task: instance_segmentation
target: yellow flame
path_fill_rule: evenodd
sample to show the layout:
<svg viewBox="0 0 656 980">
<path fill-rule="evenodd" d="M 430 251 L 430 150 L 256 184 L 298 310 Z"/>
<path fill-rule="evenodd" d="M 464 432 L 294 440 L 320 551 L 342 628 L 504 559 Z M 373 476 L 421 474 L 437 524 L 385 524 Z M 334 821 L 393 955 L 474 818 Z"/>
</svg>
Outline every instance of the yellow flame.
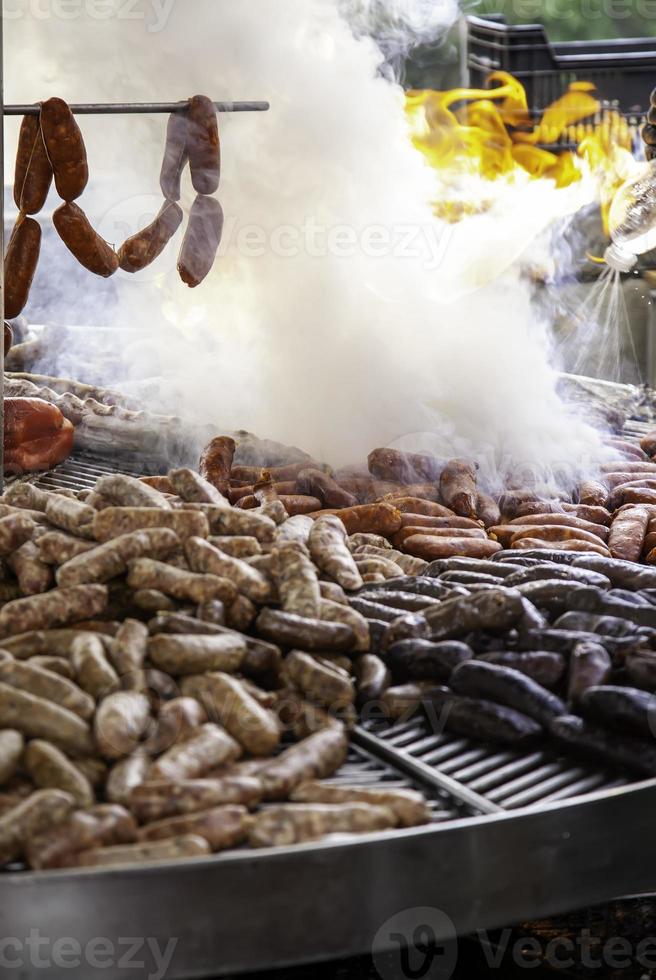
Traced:
<svg viewBox="0 0 656 980">
<path fill-rule="evenodd" d="M 538 120 L 531 119 L 524 87 L 516 78 L 506 72 L 494 72 L 488 79 L 489 89 L 459 88 L 444 92 L 420 90 L 407 92 L 406 105 L 412 141 L 441 176 L 439 199 L 435 204 L 435 212 L 441 217 L 454 222 L 466 215 L 486 210 L 490 201 L 470 198 L 464 193 L 459 178 L 477 175 L 487 180 L 526 178 L 549 179 L 560 189 L 580 180 L 586 167 L 597 178 L 599 198 L 606 228 L 610 202 L 627 175 L 631 156 L 632 133 L 626 120 L 616 111 L 602 111 L 593 84 L 574 81 L 563 95 L 546 108 Z M 576 149 L 560 149 L 562 142 L 572 144 Z"/>
</svg>

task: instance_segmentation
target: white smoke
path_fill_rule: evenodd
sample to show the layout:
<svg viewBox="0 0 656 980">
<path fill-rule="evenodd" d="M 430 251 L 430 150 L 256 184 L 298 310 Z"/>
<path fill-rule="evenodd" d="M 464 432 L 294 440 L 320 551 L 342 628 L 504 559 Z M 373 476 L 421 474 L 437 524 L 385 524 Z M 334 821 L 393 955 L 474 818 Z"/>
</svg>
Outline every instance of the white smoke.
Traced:
<svg viewBox="0 0 656 980">
<path fill-rule="evenodd" d="M 425 43 L 439 43 L 460 15 L 457 0 L 339 0 L 341 12 L 348 20 L 357 35 L 373 37 L 386 57 L 388 66 L 397 76 L 402 74 L 404 60 L 413 48 Z"/>
<path fill-rule="evenodd" d="M 151 405 L 224 430 L 245 428 L 299 445 L 336 464 L 363 460 L 374 446 L 392 443 L 411 433 L 434 432 L 433 444 L 499 460 L 508 456 L 538 466 L 578 465 L 597 445 L 589 430 L 573 423 L 555 396 L 555 374 L 548 368 L 544 325 L 535 322 L 528 288 L 513 271 L 493 285 L 444 305 L 458 268 L 472 259 L 464 227 L 453 240 L 432 214 L 433 173 L 408 140 L 402 90 L 379 77 L 380 51 L 370 39 L 356 37 L 337 9 L 338 0 L 177 0 L 157 22 L 153 0 L 141 3 L 144 20 L 124 19 L 118 0 L 113 18 L 98 21 L 87 11 L 93 0 L 81 0 L 78 19 L 35 18 L 28 13 L 7 23 L 7 101 L 36 101 L 56 94 L 71 101 L 177 100 L 201 91 L 217 99 L 270 99 L 271 112 L 221 116 L 224 170 L 219 195 L 227 216 L 223 253 L 209 278 L 193 292 L 181 283 L 174 267 L 181 234 L 148 273 L 103 282 L 85 273 L 78 279 L 74 261 L 51 236 L 44 246 L 57 256 L 57 276 L 49 281 L 72 314 L 82 305 L 87 321 L 111 327 L 111 355 L 122 367 L 104 366 L 106 383 L 150 382 Z M 80 202 L 107 239 L 119 243 L 160 207 L 158 180 L 166 122 L 164 116 L 81 117 L 91 168 L 90 185 Z M 71 375 L 79 363 L 99 362 L 97 335 L 90 331 L 46 366 Z M 420 2 L 410 26 L 437 26 L 428 16 L 433 8 L 447 23 L 452 6 Z M 392 1 L 389 11 L 412 10 L 410 2 Z M 187 181 L 183 203 L 186 210 L 194 197 Z"/>
</svg>

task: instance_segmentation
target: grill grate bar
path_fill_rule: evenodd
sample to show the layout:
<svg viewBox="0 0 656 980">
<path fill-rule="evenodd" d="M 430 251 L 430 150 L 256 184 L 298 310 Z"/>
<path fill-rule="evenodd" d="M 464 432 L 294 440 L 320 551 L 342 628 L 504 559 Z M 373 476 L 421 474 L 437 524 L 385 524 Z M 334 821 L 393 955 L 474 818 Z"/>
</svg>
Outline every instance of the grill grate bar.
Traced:
<svg viewBox="0 0 656 980">
<path fill-rule="evenodd" d="M 548 749 L 538 749 L 529 754 L 522 754 L 445 734 L 433 735 L 428 719 L 419 718 L 397 730 L 380 728 L 380 724 L 367 729 L 378 748 L 372 750 L 390 760 L 397 759 L 396 765 L 408 772 L 408 766 L 419 767 L 426 779 L 432 774 L 448 792 L 467 803 L 473 809 L 485 813 L 516 809 L 569 799 L 597 790 L 626 785 L 631 781 L 595 767 L 585 768 L 574 759 L 570 760 Z"/>
</svg>

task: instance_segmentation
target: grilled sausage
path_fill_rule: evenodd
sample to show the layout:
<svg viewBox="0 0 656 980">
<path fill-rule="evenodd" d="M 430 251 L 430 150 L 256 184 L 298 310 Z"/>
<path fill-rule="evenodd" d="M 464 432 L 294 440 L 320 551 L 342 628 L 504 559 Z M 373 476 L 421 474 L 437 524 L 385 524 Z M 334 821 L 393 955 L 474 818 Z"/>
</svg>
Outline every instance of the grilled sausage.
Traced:
<svg viewBox="0 0 656 980">
<path fill-rule="evenodd" d="M 188 114 L 189 123 L 187 141 L 187 146 L 192 182 L 196 193 L 206 195 L 215 193 L 219 187 L 221 168 L 221 154 L 217 112 L 213 102 L 205 96 L 197 95 L 190 100 Z"/>
<path fill-rule="evenodd" d="M 188 160 L 188 152 L 187 143 L 189 128 L 188 107 L 183 110 L 174 112 L 169 118 L 167 129 L 166 142 L 160 177 L 160 184 L 163 195 L 169 201 L 178 202 L 181 196 L 181 177 Z"/>
<path fill-rule="evenodd" d="M 551 735 L 568 747 L 580 751 L 586 755 L 596 758 L 604 767 L 610 763 L 618 766 L 622 772 L 627 769 L 649 777 L 656 776 L 656 750 L 652 741 L 608 731 L 604 728 L 586 721 L 578 716 L 567 715 L 554 719 L 550 727 Z"/>
<path fill-rule="evenodd" d="M 210 846 L 204 838 L 196 835 L 185 835 L 165 840 L 128 845 L 93 849 L 82 852 L 75 862 L 75 866 L 92 867 L 132 865 L 140 865 L 148 862 L 186 860 L 207 856 L 212 852 Z"/>
<path fill-rule="evenodd" d="M 293 614 L 267 608 L 262 610 L 257 619 L 257 630 L 260 635 L 274 643 L 289 647 L 296 647 L 311 651 L 320 650 L 328 652 L 339 652 L 353 650 L 356 641 L 353 629 L 342 623 L 310 619 Z"/>
<path fill-rule="evenodd" d="M 587 689 L 606 684 L 612 672 L 612 661 L 606 649 L 600 644 L 586 642 L 575 645 L 570 661 L 568 687 L 568 699 L 570 703 L 577 704 Z"/>
<path fill-rule="evenodd" d="M 326 778 L 334 774 L 346 759 L 348 751 L 348 741 L 342 726 L 332 728 L 323 728 L 280 754 L 261 770 L 258 777 L 263 788 L 265 800 L 277 801 L 286 798 L 297 785 L 311 779 Z"/>
<path fill-rule="evenodd" d="M 553 718 L 565 713 L 565 706 L 561 699 L 519 671 L 479 661 L 472 660 L 460 664 L 454 670 L 448 683 L 456 693 L 471 697 L 480 697 L 512 708 L 533 719 L 546 727 Z"/>
<path fill-rule="evenodd" d="M 197 573 L 208 574 L 231 580 L 234 584 L 237 590 L 253 602 L 263 603 L 273 598 L 273 588 L 266 576 L 240 559 L 234 558 L 222 552 L 219 537 L 217 547 L 200 538 L 192 537 L 185 542 L 185 554 L 192 570 Z"/>
<path fill-rule="evenodd" d="M 254 756 L 268 756 L 273 754 L 280 741 L 280 729 L 274 714 L 257 702 L 243 682 L 224 673 L 215 672 L 190 678 L 182 683 L 183 693 L 193 696 L 204 706 L 210 719 L 217 721 L 242 746 L 244 750 Z"/>
<path fill-rule="evenodd" d="M 148 781 L 134 788 L 130 796 L 130 808 L 140 822 L 146 823 L 197 812 L 201 812 L 218 806 L 235 805 L 250 807 L 257 805 L 262 798 L 263 790 L 258 780 L 249 776 L 229 774 L 222 778 L 186 779 L 171 781 Z"/>
<path fill-rule="evenodd" d="M 17 729 L 27 738 L 40 738 L 50 741 L 74 755 L 92 755 L 94 750 L 93 742 L 88 724 L 84 720 L 67 708 L 28 691 L 3 682 L 0 685 L 0 727 Z M 53 685 L 57 681 L 66 684 L 65 679 L 52 673 L 50 680 Z M 42 675 L 50 672 L 41 671 Z"/>
<path fill-rule="evenodd" d="M 219 807 L 190 814 L 170 818 L 148 824 L 139 831 L 139 839 L 143 841 L 165 840 L 182 835 L 194 835 L 205 839 L 214 853 L 238 846 L 246 840 L 251 820 L 246 807 L 233 805 Z"/>
<path fill-rule="evenodd" d="M 236 448 L 235 440 L 230 437 L 220 436 L 212 440 L 202 453 L 199 465 L 199 474 L 223 495 L 226 493 L 230 480 L 232 464 Z"/>
<path fill-rule="evenodd" d="M 338 804 L 345 803 L 367 803 L 374 806 L 382 806 L 393 810 L 399 827 L 410 827 L 425 824 L 430 821 L 430 808 L 421 794 L 412 790 L 375 788 L 355 785 L 337 786 L 330 783 L 314 782 L 306 782 L 297 787 L 292 793 L 290 798 L 293 802 Z"/>
<path fill-rule="evenodd" d="M 17 318 L 26 306 L 39 259 L 42 233 L 39 223 L 34 219 L 19 213 L 9 243 L 4 261 L 5 288 L 4 309 L 5 316 L 10 319 Z"/>
<path fill-rule="evenodd" d="M 425 695 L 434 712 L 439 712 L 438 716 L 433 715 L 433 723 L 447 731 L 463 736 L 510 745 L 521 745 L 536 738 L 542 731 L 541 725 L 532 718 L 512 708 L 484 699 L 456 695 L 447 688 L 434 688 Z M 464 668 L 465 664 L 456 670 Z"/>
<path fill-rule="evenodd" d="M 94 793 L 90 782 L 76 766 L 57 747 L 46 741 L 36 739 L 29 742 L 24 757 L 25 769 L 37 787 L 44 789 L 59 789 L 73 797 L 78 805 L 83 808 L 91 806 L 94 801 Z"/>
<path fill-rule="evenodd" d="M 459 516 L 476 518 L 477 501 L 476 472 L 477 466 L 473 461 L 464 459 L 455 459 L 448 462 L 440 475 L 440 493 L 445 504 Z"/>
<path fill-rule="evenodd" d="M 224 219 L 223 211 L 219 202 L 212 198 L 199 195 L 192 206 L 187 229 L 180 252 L 178 263 L 178 271 L 183 282 L 191 288 L 195 288 L 207 277 L 213 266 L 222 238 Z"/>
<path fill-rule="evenodd" d="M 133 753 L 146 734 L 150 721 L 150 703 L 145 695 L 132 691 L 123 691 L 109 695 L 99 704 L 94 721 L 94 730 L 99 749 L 105 758 L 118 760 Z"/>
<path fill-rule="evenodd" d="M 649 521 L 649 512 L 646 508 L 636 507 L 630 507 L 618 512 L 613 519 L 611 526 L 608 545 L 612 557 L 616 559 L 638 562 L 641 555 Z"/>
<path fill-rule="evenodd" d="M 636 735 L 648 739 L 652 739 L 656 730 L 656 717 L 654 699 L 651 693 L 638 689 L 608 685 L 602 686 L 590 687 L 581 694 L 580 703 L 581 713 L 588 719 L 617 731 Z"/>
<path fill-rule="evenodd" d="M 433 642 L 420 639 L 406 639 L 391 645 L 386 652 L 384 658 L 385 662 L 392 672 L 395 680 L 400 682 L 426 680 L 446 683 L 457 665 L 473 657 L 473 651 L 467 644 L 456 641 Z"/>
<path fill-rule="evenodd" d="M 207 723 L 199 728 L 196 732 L 185 740 L 173 746 L 152 765 L 148 775 L 149 780 L 168 780 L 172 781 L 197 778 L 220 766 L 236 761 L 242 753 L 240 745 L 226 732 L 215 724 Z"/>
<path fill-rule="evenodd" d="M 566 660 L 561 654 L 545 651 L 514 652 L 500 651 L 479 655 L 477 659 L 494 665 L 511 668 L 524 674 L 545 688 L 555 688 L 563 677 L 566 671 Z"/>
<path fill-rule="evenodd" d="M 501 545 L 497 542 L 487 539 L 460 537 L 455 529 L 451 537 L 444 537 L 421 533 L 412 534 L 403 543 L 404 550 L 414 556 L 431 562 L 437 559 L 458 556 L 478 558 L 489 558 L 501 550 Z"/>
<path fill-rule="evenodd" d="M 0 816 L 0 864 L 5 864 L 19 857 L 32 840 L 42 834 L 49 834 L 70 815 L 75 806 L 75 802 L 71 796 L 58 790 L 43 790 L 33 794 Z"/>
<path fill-rule="evenodd" d="M 185 675 L 202 674 L 208 671 L 222 671 L 233 672 L 239 670 L 246 654 L 246 641 L 236 633 L 227 632 L 223 635 L 193 636 L 178 635 L 174 636 L 157 635 L 151 638 L 148 643 L 148 657 L 158 667 L 175 676 Z"/>
<path fill-rule="evenodd" d="M 44 629 L 92 618 L 105 612 L 108 600 L 108 594 L 105 586 L 97 585 L 82 585 L 69 588 L 58 588 L 43 594 L 15 600 L 6 604 L 0 611 L 0 638 L 35 630 Z"/>
<path fill-rule="evenodd" d="M 93 228 L 84 212 L 76 204 L 68 203 L 59 207 L 53 214 L 53 222 L 61 239 L 80 264 L 96 275 L 107 278 L 113 275 L 119 267 L 119 259 L 112 247 L 99 236 Z"/>
<path fill-rule="evenodd" d="M 19 731 L 9 728 L 5 728 L 0 733 L 0 786 L 4 786 L 15 774 L 19 764 L 24 748 L 24 740 L 23 736 Z"/>
<path fill-rule="evenodd" d="M 388 829 L 396 825 L 396 817 L 392 810 L 386 807 L 354 803 L 346 804 L 303 804 L 272 806 L 265 809 L 255 817 L 249 832 L 249 842 L 252 847 L 264 847 L 283 846 L 315 840 L 334 833 L 365 833 Z"/>
<path fill-rule="evenodd" d="M 438 480 L 444 464 L 436 458 L 431 455 L 407 453 L 387 448 L 379 448 L 370 453 L 368 459 L 368 468 L 370 473 L 378 479 L 407 484 L 415 482 L 434 482 Z"/>
<path fill-rule="evenodd" d="M 40 114 L 24 116 L 19 136 L 14 185 L 14 200 L 19 212 L 30 215 L 38 213 L 44 206 L 52 183 L 53 175 L 52 167 L 48 158 L 41 130 Z"/>
<path fill-rule="evenodd" d="M 58 194 L 65 202 L 72 202 L 82 194 L 87 184 L 89 176 L 86 151 L 81 132 L 69 107 L 62 99 L 52 98 L 42 104 L 41 113 L 41 129 L 48 157 L 54 172 L 55 183 Z"/>
<path fill-rule="evenodd" d="M 127 239 L 119 249 L 117 254 L 120 268 L 129 273 L 135 273 L 143 270 L 155 261 L 178 230 L 183 220 L 183 213 L 179 205 L 171 201 L 166 201 L 163 205 L 153 222 L 141 231 Z"/>
</svg>

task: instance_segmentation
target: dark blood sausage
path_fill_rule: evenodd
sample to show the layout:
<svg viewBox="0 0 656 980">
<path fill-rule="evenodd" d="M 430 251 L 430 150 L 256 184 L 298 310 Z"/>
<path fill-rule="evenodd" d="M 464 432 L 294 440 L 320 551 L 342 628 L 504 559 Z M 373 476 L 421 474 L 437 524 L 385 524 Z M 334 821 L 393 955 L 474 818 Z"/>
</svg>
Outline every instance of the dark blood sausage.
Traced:
<svg viewBox="0 0 656 980">
<path fill-rule="evenodd" d="M 256 625 L 259 634 L 266 639 L 281 646 L 296 647 L 302 650 L 333 652 L 352 651 L 356 645 L 356 639 L 353 630 L 343 623 L 318 620 L 276 610 L 266 607 L 259 614 Z"/>
<path fill-rule="evenodd" d="M 89 177 L 86 150 L 81 132 L 69 107 L 62 99 L 52 98 L 42 104 L 41 115 L 41 129 L 48 157 L 53 170 L 57 192 L 64 201 L 72 202 L 82 194 L 87 184 Z"/>
<path fill-rule="evenodd" d="M 547 727 L 553 718 L 565 713 L 565 705 L 559 698 L 524 674 L 510 668 L 472 660 L 461 664 L 453 671 L 449 682 L 454 691 L 459 694 L 492 700 L 521 712 Z"/>
<path fill-rule="evenodd" d="M 454 511 L 457 515 L 465 517 L 476 518 L 478 495 L 476 483 L 476 463 L 466 459 L 455 459 L 448 462 L 442 472 L 440 479 L 440 492 L 445 505 Z"/>
<path fill-rule="evenodd" d="M 656 733 L 656 705 L 653 695 L 649 692 L 633 688 L 608 685 L 604 686 L 591 687 L 582 694 L 580 702 L 581 712 L 589 720 L 619 732 L 630 733 L 649 739 Z"/>
<path fill-rule="evenodd" d="M 652 568 L 646 568 L 632 562 L 593 555 L 574 556 L 573 567 L 592 570 L 604 575 L 609 579 L 614 587 L 629 589 L 634 591 L 651 588 L 656 588 L 656 570 Z"/>
<path fill-rule="evenodd" d="M 218 201 L 213 198 L 198 195 L 191 209 L 188 225 L 178 260 L 178 270 L 183 282 L 191 288 L 195 288 L 204 280 L 211 270 L 222 238 L 224 218 L 223 211 Z"/>
<path fill-rule="evenodd" d="M 201 476 L 222 493 L 226 492 L 229 484 L 232 464 L 236 448 L 235 440 L 230 437 L 223 437 L 219 436 L 212 440 L 202 453 L 199 465 L 199 471 Z"/>
<path fill-rule="evenodd" d="M 502 632 L 515 626 L 524 611 L 521 595 L 515 590 L 505 590 L 500 588 L 490 590 L 474 596 L 466 595 L 447 600 L 424 611 L 423 617 L 427 621 L 431 639 L 436 640 L 456 639 L 476 630 L 488 630 L 494 632 Z"/>
<path fill-rule="evenodd" d="M 10 319 L 19 316 L 27 303 L 32 283 L 39 259 L 41 240 L 41 228 L 37 221 L 32 218 L 19 214 L 7 250 L 4 267 L 5 283 L 5 316 Z"/>
<path fill-rule="evenodd" d="M 183 213 L 179 205 L 171 201 L 166 201 L 153 222 L 140 232 L 125 241 L 118 251 L 118 256 L 120 268 L 127 272 L 134 273 L 142 270 L 151 264 L 162 252 L 168 243 L 175 234 L 183 220 Z"/>
<path fill-rule="evenodd" d="M 499 651 L 480 655 L 477 659 L 494 665 L 511 668 L 520 672 L 531 678 L 543 687 L 550 688 L 556 687 L 565 674 L 566 668 L 565 658 L 561 654 L 545 651 L 530 651 L 526 652 L 504 651 Z"/>
<path fill-rule="evenodd" d="M 457 641 L 433 642 L 421 639 L 406 639 L 393 644 L 387 650 L 384 659 L 392 672 L 395 682 L 418 680 L 434 680 L 446 683 L 457 665 L 472 658 L 474 653 L 467 644 Z"/>
<path fill-rule="evenodd" d="M 66 246 L 80 263 L 91 272 L 108 279 L 119 268 L 119 259 L 112 247 L 99 236 L 89 222 L 84 212 L 74 203 L 65 203 L 53 213 L 53 222 L 58 233 Z"/>
<path fill-rule="evenodd" d="M 587 689 L 601 685 L 606 684 L 612 671 L 612 663 L 610 655 L 601 644 L 584 642 L 576 645 L 571 654 L 568 689 L 568 699 L 570 703 L 577 704 Z"/>
<path fill-rule="evenodd" d="M 189 127 L 188 110 L 184 109 L 171 114 L 168 122 L 166 143 L 160 178 L 160 184 L 163 195 L 167 200 L 177 202 L 181 195 L 181 177 L 188 160 L 187 142 Z"/>
<path fill-rule="evenodd" d="M 41 129 L 40 116 L 29 115 L 24 117 L 20 132 L 16 162 L 14 186 L 14 200 L 19 212 L 30 215 L 38 213 L 43 207 L 47 198 L 53 178 L 53 170 L 47 155 Z"/>
<path fill-rule="evenodd" d="M 424 705 L 430 722 L 440 730 L 445 730 L 462 736 L 511 745 L 520 745 L 537 737 L 542 731 L 541 726 L 533 719 L 511 708 L 487 700 L 456 695 L 447 688 L 431 688 L 423 693 Z"/>
<path fill-rule="evenodd" d="M 628 769 L 647 776 L 656 776 L 656 748 L 653 741 L 607 731 L 602 727 L 590 723 L 575 715 L 566 715 L 553 720 L 550 727 L 551 735 L 568 747 L 594 757 L 606 766 L 610 763 L 617 765 L 621 769 Z"/>
<path fill-rule="evenodd" d="M 576 568 L 564 565 L 559 566 L 552 564 L 538 564 L 523 569 L 509 576 L 504 583 L 507 587 L 516 587 L 531 582 L 542 580 L 555 580 L 559 579 L 598 587 L 604 589 L 610 588 L 611 583 L 607 576 L 584 568 Z"/>
<path fill-rule="evenodd" d="M 197 95 L 190 100 L 188 115 L 189 125 L 187 143 L 187 148 L 193 186 L 197 193 L 206 195 L 215 193 L 219 186 L 221 167 L 221 155 L 217 113 L 213 102 L 205 96 Z"/>
<path fill-rule="evenodd" d="M 635 684 L 644 689 L 652 692 L 656 691 L 656 656 L 648 652 L 643 653 L 639 653 L 628 656 L 626 660 L 626 667 L 629 678 Z"/>
</svg>

